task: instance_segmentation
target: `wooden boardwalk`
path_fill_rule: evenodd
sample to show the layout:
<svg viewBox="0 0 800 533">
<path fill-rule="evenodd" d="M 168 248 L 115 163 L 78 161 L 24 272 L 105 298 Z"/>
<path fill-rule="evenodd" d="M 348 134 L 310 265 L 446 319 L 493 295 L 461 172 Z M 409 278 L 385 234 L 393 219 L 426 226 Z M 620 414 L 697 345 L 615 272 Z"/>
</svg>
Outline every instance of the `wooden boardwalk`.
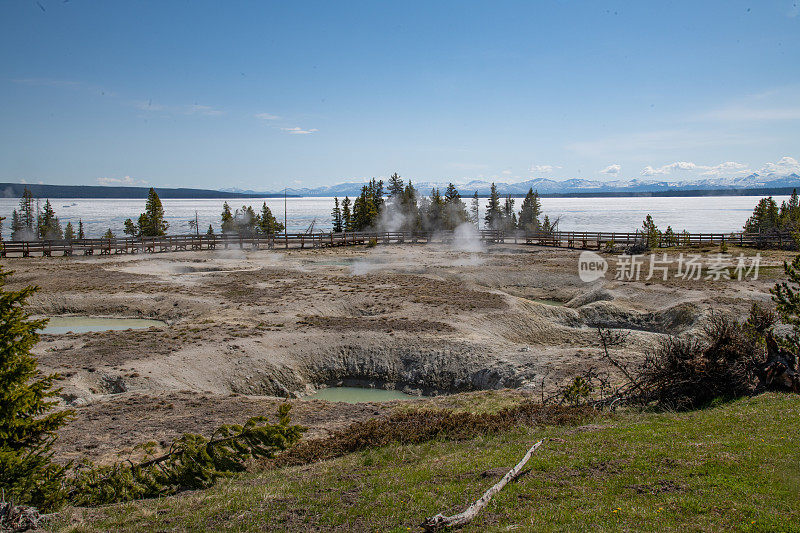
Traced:
<svg viewBox="0 0 800 533">
<path fill-rule="evenodd" d="M 3 241 L 0 250 L 0 257 L 50 257 L 54 256 L 132 254 L 193 250 L 242 249 L 312 248 L 357 245 L 363 245 L 373 241 L 377 244 L 452 242 L 457 239 L 452 231 L 431 232 L 353 232 L 333 233 L 327 232 L 266 235 L 247 235 L 227 234 L 211 236 L 201 235 L 179 235 L 158 237 L 31 241 Z M 484 243 L 513 243 L 570 248 L 602 249 L 612 245 L 631 245 L 643 240 L 642 234 L 635 232 L 569 232 L 533 233 L 521 231 L 510 233 L 494 230 L 479 230 L 478 237 Z M 682 245 L 719 244 L 723 242 L 744 246 L 785 246 L 795 243 L 789 234 L 694 233 L 676 235 L 674 240 L 661 238 L 660 247 Z"/>
</svg>

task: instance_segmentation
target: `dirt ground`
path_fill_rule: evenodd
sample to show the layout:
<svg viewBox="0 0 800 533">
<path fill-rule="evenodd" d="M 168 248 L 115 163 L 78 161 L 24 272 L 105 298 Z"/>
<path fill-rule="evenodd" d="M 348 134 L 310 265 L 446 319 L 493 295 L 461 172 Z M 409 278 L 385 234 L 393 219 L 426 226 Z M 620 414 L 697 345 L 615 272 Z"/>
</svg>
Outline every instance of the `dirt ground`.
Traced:
<svg viewBox="0 0 800 533">
<path fill-rule="evenodd" d="M 134 444 L 152 440 L 163 444 L 186 431 L 206 433 L 221 423 L 242 422 L 251 415 L 273 415 L 283 398 L 292 398 L 296 420 L 310 427 L 313 435 L 385 412 L 395 404 L 348 405 L 298 399 L 320 387 L 347 384 L 401 389 L 412 394 L 434 395 L 484 389 L 514 389 L 534 393 L 549 392 L 589 366 L 613 372 L 600 353 L 596 337 L 597 325 L 629 331 L 629 343 L 615 355 L 624 361 L 635 362 L 663 336 L 696 334 L 711 311 L 745 316 L 752 301 L 769 302 L 769 289 L 782 274 L 782 261 L 792 255 L 778 251 L 762 252 L 759 279 L 682 280 L 670 269 L 667 280 L 614 281 L 615 255 L 603 255 L 613 264 L 605 278 L 586 284 L 578 278 L 578 251 L 510 244 L 465 250 L 445 245 L 404 244 L 330 249 L 284 250 L 227 250 L 102 257 L 6 259 L 6 265 L 15 271 L 11 286 L 34 284 L 42 288 L 32 300 L 32 312 L 48 316 L 74 315 L 149 318 L 165 321 L 163 328 L 44 336 L 35 350 L 44 371 L 60 372 L 63 404 L 75 409 L 76 417 L 58 439 L 57 456 L 63 459 L 85 456 L 103 461 L 129 453 Z M 708 267 L 719 248 L 669 251 L 670 256 L 699 252 Z M 752 256 L 756 251 L 732 249 L 726 253 Z"/>
</svg>

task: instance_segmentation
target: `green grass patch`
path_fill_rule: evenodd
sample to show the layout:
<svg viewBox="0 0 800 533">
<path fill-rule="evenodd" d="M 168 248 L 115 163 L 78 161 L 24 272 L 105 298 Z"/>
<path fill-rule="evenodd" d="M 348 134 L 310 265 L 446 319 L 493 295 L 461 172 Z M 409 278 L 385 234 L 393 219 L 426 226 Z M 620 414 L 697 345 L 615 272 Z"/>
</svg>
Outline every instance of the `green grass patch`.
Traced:
<svg viewBox="0 0 800 533">
<path fill-rule="evenodd" d="M 505 488 L 465 531 L 800 531 L 800 396 L 768 394 L 689 413 L 631 414 L 595 419 L 591 425 L 516 429 L 463 441 L 435 441 L 411 445 L 390 445 L 311 464 L 246 474 L 223 482 L 208 490 L 102 508 L 65 510 L 48 527 L 62 531 L 294 531 L 317 530 L 366 531 L 418 531 L 423 518 L 443 511 L 448 515 L 462 510 L 518 461 L 533 441 L 544 438 L 546 442 L 528 463 L 528 472 Z"/>
</svg>

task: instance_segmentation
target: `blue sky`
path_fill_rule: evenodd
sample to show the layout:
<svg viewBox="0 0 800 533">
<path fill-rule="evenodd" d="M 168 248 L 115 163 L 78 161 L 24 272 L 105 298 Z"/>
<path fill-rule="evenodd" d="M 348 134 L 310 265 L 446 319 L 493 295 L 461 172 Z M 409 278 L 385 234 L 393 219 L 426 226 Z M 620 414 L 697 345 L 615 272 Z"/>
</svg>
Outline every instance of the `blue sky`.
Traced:
<svg viewBox="0 0 800 533">
<path fill-rule="evenodd" d="M 0 180 L 71 184 L 121 183 L 212 188 L 239 187 L 261 190 L 329 184 L 397 173 L 420 181 L 486 179 L 517 181 L 537 177 L 605 179 L 679 179 L 744 175 L 753 171 L 800 171 L 800 0 L 776 1 L 496 2 L 313 2 L 0 0 Z"/>
</svg>

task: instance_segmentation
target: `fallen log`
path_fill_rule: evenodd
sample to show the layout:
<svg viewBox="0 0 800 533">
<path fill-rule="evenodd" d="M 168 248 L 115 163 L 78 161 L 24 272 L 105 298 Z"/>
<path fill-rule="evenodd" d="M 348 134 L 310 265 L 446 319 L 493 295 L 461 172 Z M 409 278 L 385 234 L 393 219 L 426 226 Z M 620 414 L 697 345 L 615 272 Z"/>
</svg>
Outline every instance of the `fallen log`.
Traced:
<svg viewBox="0 0 800 533">
<path fill-rule="evenodd" d="M 427 519 L 420 525 L 427 531 L 438 531 L 447 528 L 460 527 L 472 521 L 475 517 L 483 508 L 487 506 L 492 497 L 500 491 L 505 485 L 519 476 L 523 468 L 537 448 L 544 442 L 540 440 L 533 445 L 527 452 L 520 462 L 509 471 L 503 478 L 490 488 L 475 502 L 463 512 L 452 516 L 446 516 L 441 513 Z"/>
</svg>

